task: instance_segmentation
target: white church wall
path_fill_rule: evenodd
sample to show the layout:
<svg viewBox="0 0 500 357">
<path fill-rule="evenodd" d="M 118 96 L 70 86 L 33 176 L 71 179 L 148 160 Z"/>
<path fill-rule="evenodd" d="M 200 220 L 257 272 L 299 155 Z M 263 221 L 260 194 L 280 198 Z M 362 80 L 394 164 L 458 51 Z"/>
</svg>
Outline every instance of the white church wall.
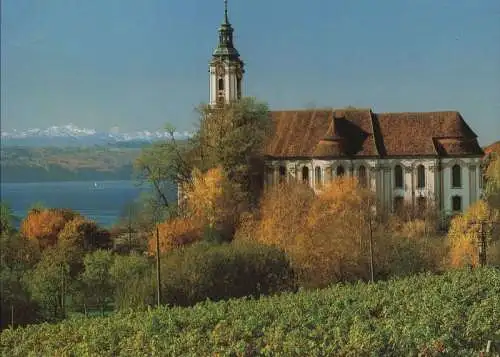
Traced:
<svg viewBox="0 0 500 357">
<path fill-rule="evenodd" d="M 389 209 L 393 209 L 395 197 L 403 197 L 406 203 L 416 203 L 417 197 L 425 197 L 428 203 L 434 201 L 443 208 L 446 214 L 452 214 L 452 197 L 458 195 L 462 200 L 462 210 L 466 209 L 469 205 L 479 199 L 481 191 L 479 186 L 480 178 L 480 158 L 446 159 L 422 158 L 415 159 L 385 159 L 323 160 L 319 159 L 303 160 L 273 160 L 266 162 L 267 167 L 272 167 L 273 182 L 279 182 L 279 167 L 283 166 L 286 170 L 286 180 L 302 181 L 303 168 L 308 167 L 308 183 L 316 192 L 320 191 L 329 180 L 336 177 L 337 168 L 341 165 L 345 171 L 345 175 L 359 176 L 359 166 L 365 166 L 368 186 L 376 193 L 378 199 Z M 455 163 L 459 163 L 462 169 L 462 185 L 458 187 L 452 187 L 452 180 L 451 173 L 452 167 Z M 403 169 L 403 188 L 395 188 L 395 165 L 401 165 Z M 417 168 L 421 164 L 425 169 L 425 187 L 417 187 L 418 177 Z M 321 178 L 318 182 L 316 167 L 320 168 Z"/>
</svg>

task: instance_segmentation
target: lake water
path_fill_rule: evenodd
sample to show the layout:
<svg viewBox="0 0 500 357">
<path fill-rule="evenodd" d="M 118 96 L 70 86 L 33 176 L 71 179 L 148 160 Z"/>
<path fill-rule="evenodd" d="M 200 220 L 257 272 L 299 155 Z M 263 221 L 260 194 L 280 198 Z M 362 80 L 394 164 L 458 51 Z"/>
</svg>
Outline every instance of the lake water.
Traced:
<svg viewBox="0 0 500 357">
<path fill-rule="evenodd" d="M 41 203 L 44 207 L 59 208 L 70 208 L 95 221 L 104 226 L 109 227 L 118 220 L 125 206 L 141 196 L 141 192 L 147 192 L 151 189 L 147 185 L 140 186 L 134 181 L 115 181 L 77 182 L 54 182 L 32 183 L 2 183 L 0 187 L 2 201 L 7 202 L 17 217 L 23 218 L 34 203 Z"/>
</svg>

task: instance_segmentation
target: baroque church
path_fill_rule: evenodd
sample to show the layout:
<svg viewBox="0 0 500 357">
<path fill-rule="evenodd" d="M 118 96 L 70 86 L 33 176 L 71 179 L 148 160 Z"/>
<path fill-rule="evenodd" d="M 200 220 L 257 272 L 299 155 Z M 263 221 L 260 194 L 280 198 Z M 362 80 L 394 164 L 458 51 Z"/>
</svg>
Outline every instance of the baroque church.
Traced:
<svg viewBox="0 0 500 357">
<path fill-rule="evenodd" d="M 294 180 L 310 185 L 318 193 L 331 179 L 344 175 L 352 175 L 358 177 L 360 183 L 372 189 L 381 203 L 392 211 L 405 204 L 423 208 L 431 202 L 447 215 L 460 212 L 480 198 L 482 186 L 481 161 L 484 154 L 477 140 L 477 136 L 458 111 L 376 113 L 369 109 L 299 109 L 297 110 L 271 111 L 270 116 L 275 126 L 274 134 L 264 148 L 266 167 L 264 185 L 269 186 L 280 182 Z M 233 28 L 229 21 L 226 0 L 224 20 L 219 29 L 219 40 L 209 65 L 210 81 L 210 105 L 217 105 L 241 99 L 245 72 L 243 63 L 233 41 Z"/>
</svg>

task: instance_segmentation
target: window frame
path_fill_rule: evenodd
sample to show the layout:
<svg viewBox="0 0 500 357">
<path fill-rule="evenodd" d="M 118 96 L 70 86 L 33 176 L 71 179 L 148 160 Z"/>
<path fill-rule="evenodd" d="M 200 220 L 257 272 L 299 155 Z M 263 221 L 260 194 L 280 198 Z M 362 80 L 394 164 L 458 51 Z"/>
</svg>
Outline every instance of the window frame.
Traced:
<svg viewBox="0 0 500 357">
<path fill-rule="evenodd" d="M 424 165 L 422 164 L 421 164 L 417 166 L 417 178 L 416 187 L 419 189 L 424 189 L 426 186 L 426 169 Z"/>
<path fill-rule="evenodd" d="M 394 166 L 394 187 L 397 189 L 404 189 L 404 170 L 402 166 L 403 165 L 398 164 Z M 400 180 L 398 180 L 399 176 L 400 174 Z M 398 181 L 400 181 L 400 185 L 399 183 Z"/>
<path fill-rule="evenodd" d="M 463 184 L 462 169 L 461 165 L 457 164 L 454 164 L 451 168 L 451 187 L 455 189 L 459 189 L 462 188 Z M 456 172 L 457 172 L 458 176 L 458 185 L 454 184 L 456 183 L 455 176 Z M 459 170 L 455 172 L 456 167 Z"/>
</svg>

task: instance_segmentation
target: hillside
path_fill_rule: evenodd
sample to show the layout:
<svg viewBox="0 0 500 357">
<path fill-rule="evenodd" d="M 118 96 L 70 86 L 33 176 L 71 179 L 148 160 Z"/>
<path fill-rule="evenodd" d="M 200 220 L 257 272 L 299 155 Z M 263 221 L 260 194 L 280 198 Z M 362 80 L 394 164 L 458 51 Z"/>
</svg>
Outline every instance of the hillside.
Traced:
<svg viewBox="0 0 500 357">
<path fill-rule="evenodd" d="M 308 291 L 253 300 L 241 299 L 216 303 L 206 302 L 191 308 L 163 308 L 142 312 L 119 313 L 105 318 L 76 318 L 57 324 L 45 324 L 4 331 L 0 336 L 1 355 L 20 356 L 36 355 L 57 356 L 67 355 L 106 356 L 272 356 L 418 356 L 477 356 L 489 341 L 500 341 L 500 270 L 492 268 L 448 272 L 440 276 L 421 275 L 399 280 L 371 284 L 337 285 L 324 290 Z"/>
<path fill-rule="evenodd" d="M 34 182 L 80 180 L 107 180 L 130 179 L 133 173 L 133 162 L 141 152 L 141 147 L 111 146 L 97 146 L 95 147 L 68 147 L 64 148 L 54 147 L 37 148 L 19 147 L 3 147 L 1 151 L 1 176 L 2 182 Z"/>
</svg>

